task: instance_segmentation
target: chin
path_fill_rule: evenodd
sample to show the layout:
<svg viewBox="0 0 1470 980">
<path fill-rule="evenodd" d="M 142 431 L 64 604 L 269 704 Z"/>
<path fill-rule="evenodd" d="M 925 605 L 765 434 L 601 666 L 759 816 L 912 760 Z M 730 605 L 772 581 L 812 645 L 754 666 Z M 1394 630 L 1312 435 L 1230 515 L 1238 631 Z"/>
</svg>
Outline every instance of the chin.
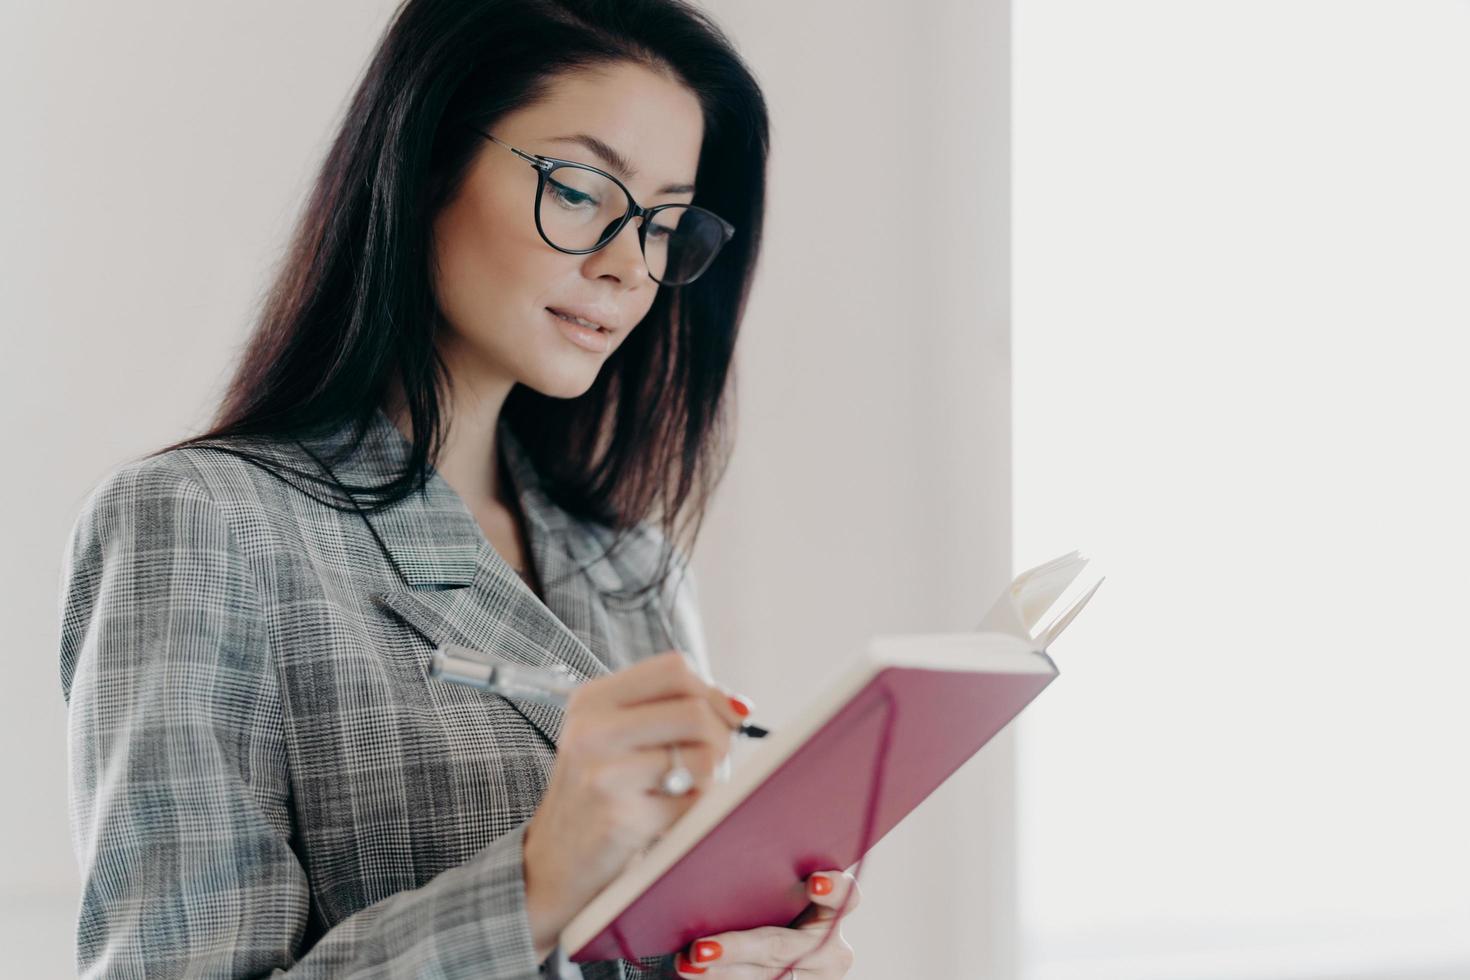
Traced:
<svg viewBox="0 0 1470 980">
<path fill-rule="evenodd" d="M 579 397 L 587 392 L 595 382 L 602 364 L 598 361 L 585 365 L 582 370 L 538 371 L 520 379 L 520 383 L 547 397 L 562 399 L 570 399 Z"/>
</svg>

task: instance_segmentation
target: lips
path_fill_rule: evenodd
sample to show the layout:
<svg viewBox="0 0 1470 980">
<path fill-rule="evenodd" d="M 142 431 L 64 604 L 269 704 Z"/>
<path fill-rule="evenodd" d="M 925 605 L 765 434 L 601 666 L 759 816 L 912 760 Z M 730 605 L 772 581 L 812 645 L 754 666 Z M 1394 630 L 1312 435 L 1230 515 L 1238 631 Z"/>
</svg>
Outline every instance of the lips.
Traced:
<svg viewBox="0 0 1470 980">
<path fill-rule="evenodd" d="M 614 333 L 617 329 L 615 325 L 610 325 L 611 318 L 592 310 L 573 308 L 557 308 L 547 307 L 548 311 L 558 315 L 576 317 L 595 325 L 599 331 L 606 333 Z"/>
</svg>

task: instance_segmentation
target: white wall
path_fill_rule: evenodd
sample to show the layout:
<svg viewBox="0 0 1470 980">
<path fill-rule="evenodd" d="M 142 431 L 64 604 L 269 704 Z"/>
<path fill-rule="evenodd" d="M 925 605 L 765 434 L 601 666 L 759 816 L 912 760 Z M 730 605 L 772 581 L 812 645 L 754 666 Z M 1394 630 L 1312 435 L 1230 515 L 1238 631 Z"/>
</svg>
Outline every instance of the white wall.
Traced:
<svg viewBox="0 0 1470 980">
<path fill-rule="evenodd" d="M 1470 736 L 1470 643 L 1460 620 L 1470 594 L 1467 450 L 1470 348 L 1470 3 L 1384 0 L 1034 0 L 1019 6 L 1016 35 L 1016 564 L 1083 546 L 1110 577 L 1055 651 L 1063 675 L 1017 724 L 1024 980 L 1446 980 L 1470 976 L 1470 786 L 1465 777 Z"/>
<path fill-rule="evenodd" d="M 710 5 L 763 81 L 773 114 L 772 190 L 766 250 L 739 357 L 740 445 L 696 555 L 716 669 L 774 725 L 802 705 L 811 685 L 875 632 L 971 626 L 1010 573 L 1008 195 L 1009 13 L 1003 0 L 934 2 L 918 11 L 896 5 L 725 0 Z M 0 315 L 7 326 L 0 381 L 7 477 L 0 506 L 9 555 L 0 589 L 17 656 L 0 696 L 6 784 L 24 790 L 0 818 L 9 853 L 0 894 L 0 943 L 10 968 L 31 976 L 67 975 L 78 880 L 67 834 L 63 703 L 57 673 L 56 581 L 64 538 L 84 494 L 114 462 L 196 431 L 208 418 L 315 166 L 392 4 L 383 0 L 221 5 L 162 0 L 134 6 L 75 0 L 0 8 L 0 115 L 7 120 L 0 157 Z M 865 903 L 844 928 L 859 954 L 853 978 L 925 976 L 1009 977 L 1012 950 L 1010 738 L 1002 736 L 875 851 L 864 869 Z"/>
</svg>

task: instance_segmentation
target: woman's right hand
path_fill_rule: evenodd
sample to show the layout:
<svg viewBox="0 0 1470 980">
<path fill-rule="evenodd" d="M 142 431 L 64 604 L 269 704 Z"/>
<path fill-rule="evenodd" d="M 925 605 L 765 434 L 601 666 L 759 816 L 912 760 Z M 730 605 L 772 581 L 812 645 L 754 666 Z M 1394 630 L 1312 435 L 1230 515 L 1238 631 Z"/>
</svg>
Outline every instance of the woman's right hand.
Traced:
<svg viewBox="0 0 1470 980">
<path fill-rule="evenodd" d="M 563 926 L 624 868 L 633 855 L 647 847 L 694 804 L 730 750 L 734 734 L 744 720 L 727 693 L 703 681 L 680 652 L 671 650 L 576 687 L 568 698 L 557 747 L 557 757 L 547 790 L 526 828 L 523 846 L 527 908 L 538 961 L 549 955 Z M 679 745 L 681 761 L 695 777 L 695 786 L 683 797 L 668 797 L 657 787 L 670 764 L 669 744 Z"/>
</svg>

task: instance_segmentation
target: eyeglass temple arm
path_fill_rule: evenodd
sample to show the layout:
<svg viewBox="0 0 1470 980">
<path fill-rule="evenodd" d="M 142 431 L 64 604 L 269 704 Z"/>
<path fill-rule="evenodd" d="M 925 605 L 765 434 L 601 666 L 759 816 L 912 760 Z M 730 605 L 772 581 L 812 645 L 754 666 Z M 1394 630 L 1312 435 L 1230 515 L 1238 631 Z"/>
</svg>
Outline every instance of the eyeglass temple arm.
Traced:
<svg viewBox="0 0 1470 980">
<path fill-rule="evenodd" d="M 495 143 L 509 150 L 528 162 L 536 166 L 541 166 L 543 161 L 538 157 L 528 154 L 481 130 L 476 129 L 481 135 Z"/>
</svg>

